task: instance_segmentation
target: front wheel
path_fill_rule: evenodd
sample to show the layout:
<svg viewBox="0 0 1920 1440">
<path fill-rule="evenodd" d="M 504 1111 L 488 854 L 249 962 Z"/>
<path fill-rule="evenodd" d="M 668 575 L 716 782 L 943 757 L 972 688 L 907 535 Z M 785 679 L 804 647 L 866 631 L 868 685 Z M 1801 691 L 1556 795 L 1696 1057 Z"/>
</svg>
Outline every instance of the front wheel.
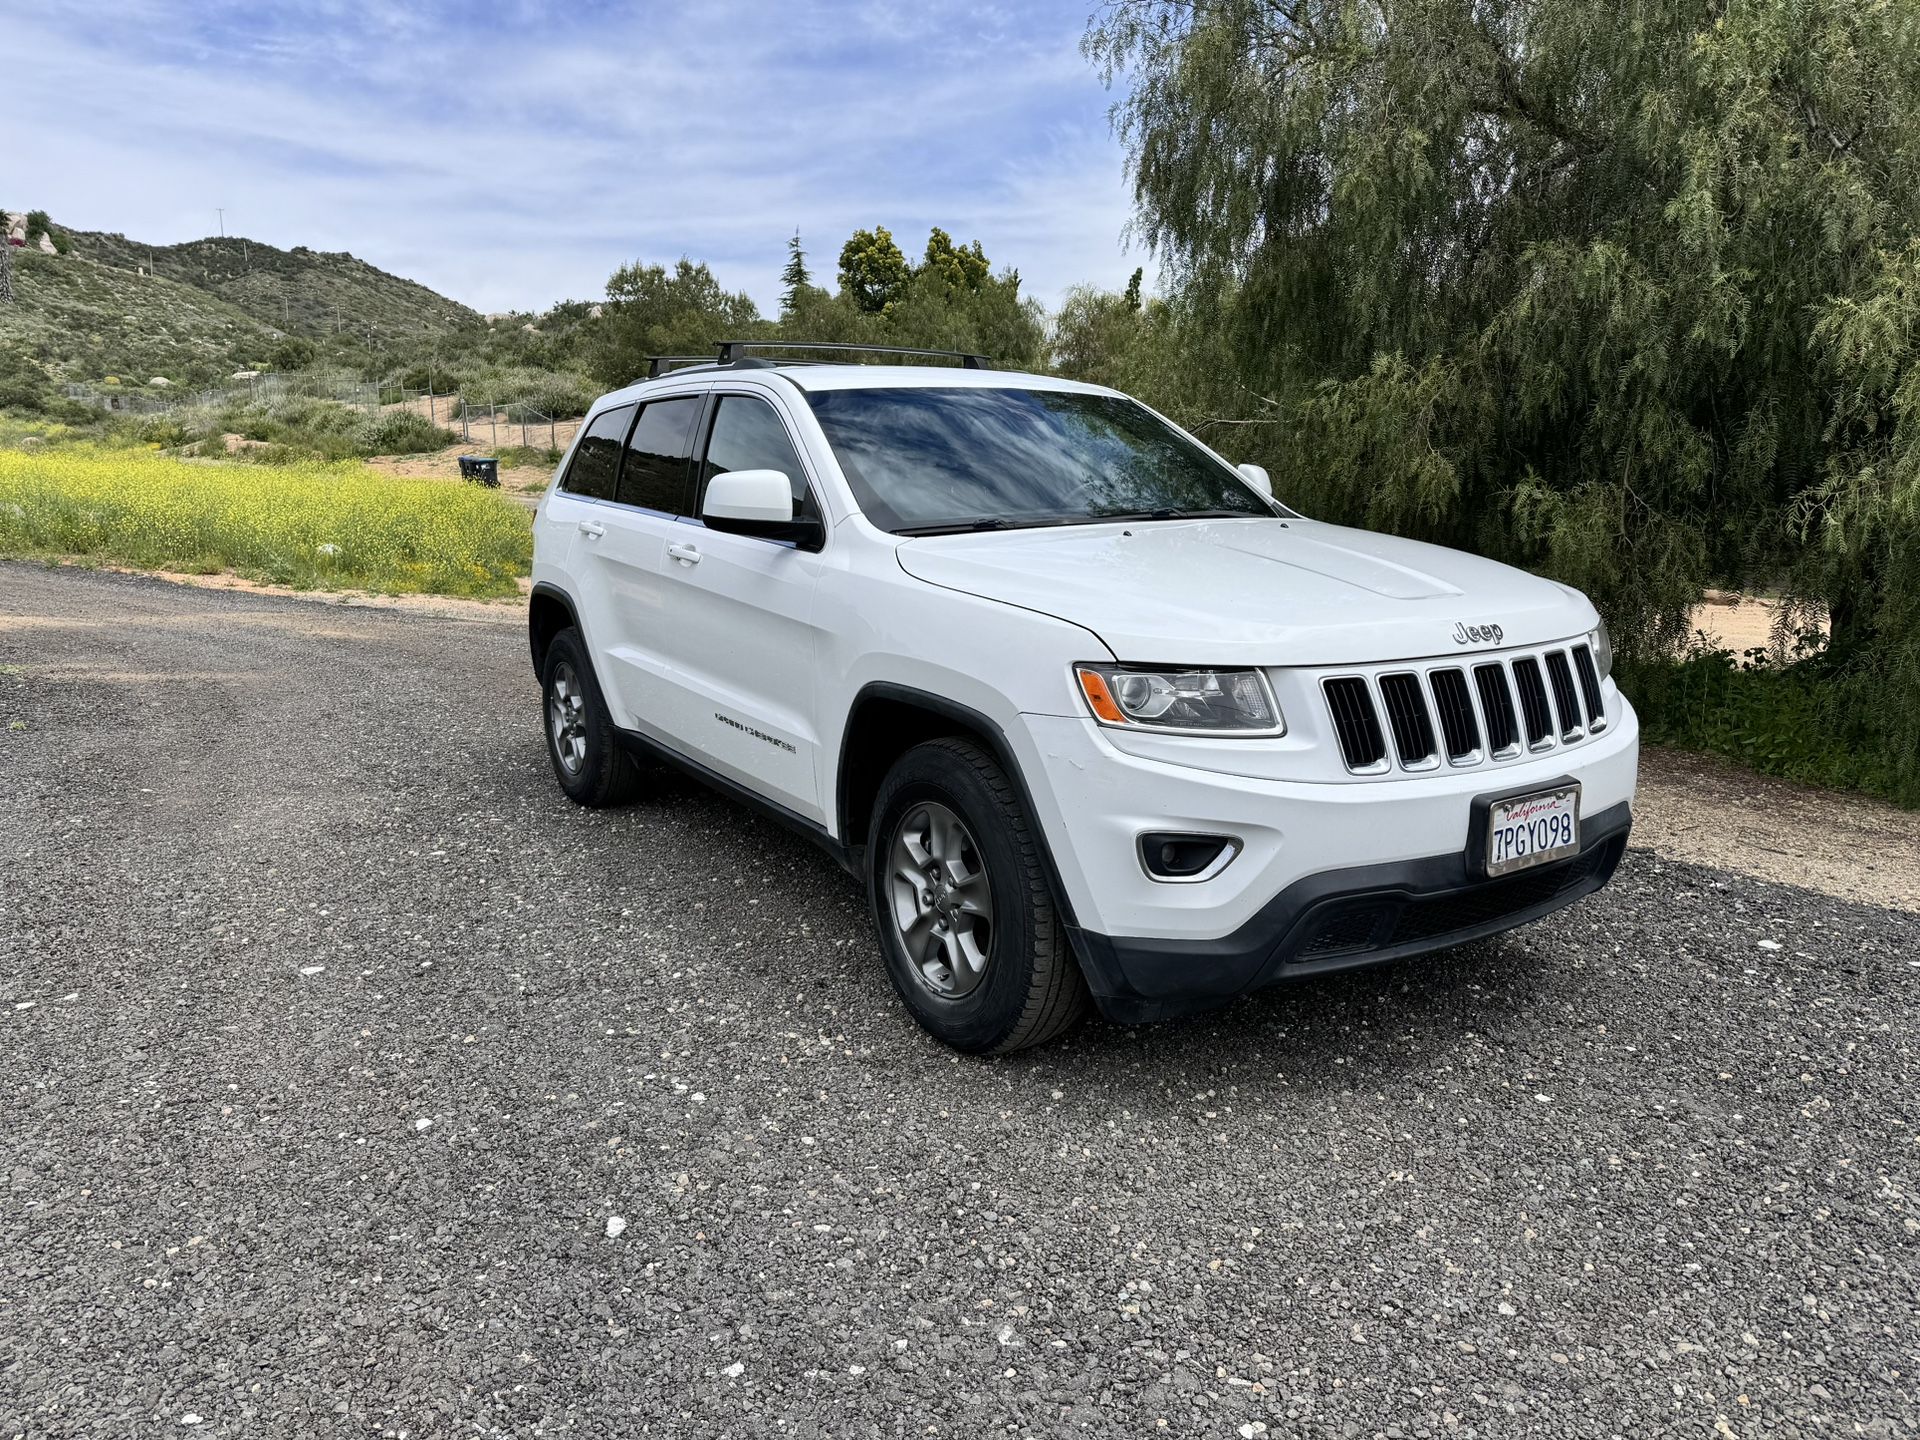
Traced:
<svg viewBox="0 0 1920 1440">
<path fill-rule="evenodd" d="M 1088 995 L 1052 897 L 1036 835 L 1010 779 L 989 754 L 968 739 L 948 738 L 923 743 L 900 758 L 879 790 L 869 834 L 869 892 L 880 942 L 895 989 L 921 1026 L 946 1043 L 969 1053 L 1006 1053 L 1048 1041 L 1068 1029 L 1085 1012 Z"/>
<path fill-rule="evenodd" d="M 543 708 L 548 753 L 556 780 L 564 793 L 578 804 L 596 809 L 630 802 L 638 789 L 638 770 L 632 757 L 621 745 L 577 628 L 567 628 L 552 638 L 542 666 Z"/>
</svg>

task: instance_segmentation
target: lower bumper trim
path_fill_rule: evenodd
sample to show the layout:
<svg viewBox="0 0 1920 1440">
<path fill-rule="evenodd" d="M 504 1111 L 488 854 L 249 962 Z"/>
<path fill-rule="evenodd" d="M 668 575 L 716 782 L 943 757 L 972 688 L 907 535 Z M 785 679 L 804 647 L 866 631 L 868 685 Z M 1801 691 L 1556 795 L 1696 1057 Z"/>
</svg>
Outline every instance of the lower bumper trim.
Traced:
<svg viewBox="0 0 1920 1440">
<path fill-rule="evenodd" d="M 1604 887 L 1622 859 L 1631 827 L 1631 806 L 1624 802 L 1585 819 L 1581 853 L 1558 863 L 1488 881 L 1472 874 L 1464 853 L 1323 872 L 1295 881 L 1228 937 L 1201 941 L 1112 936 L 1076 929 L 1073 939 L 1096 1003 L 1110 1020 L 1137 1024 L 1204 1010 L 1270 984 L 1441 950 L 1508 930 L 1564 907 Z"/>
</svg>

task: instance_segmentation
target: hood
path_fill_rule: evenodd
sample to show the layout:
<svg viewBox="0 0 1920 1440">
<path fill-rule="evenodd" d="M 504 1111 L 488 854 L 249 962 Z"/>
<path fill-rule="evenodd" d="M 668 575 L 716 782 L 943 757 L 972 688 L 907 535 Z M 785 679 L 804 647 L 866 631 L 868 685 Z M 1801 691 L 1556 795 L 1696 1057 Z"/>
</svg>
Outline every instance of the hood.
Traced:
<svg viewBox="0 0 1920 1440">
<path fill-rule="evenodd" d="M 1122 661 L 1182 664 L 1337 665 L 1420 658 L 1568 639 L 1597 623 L 1592 604 L 1568 587 L 1480 557 L 1420 542 L 1301 519 L 1245 519 L 1113 523 L 909 539 L 895 552 L 902 569 L 926 582 L 1047 614 L 1090 630 Z"/>
</svg>

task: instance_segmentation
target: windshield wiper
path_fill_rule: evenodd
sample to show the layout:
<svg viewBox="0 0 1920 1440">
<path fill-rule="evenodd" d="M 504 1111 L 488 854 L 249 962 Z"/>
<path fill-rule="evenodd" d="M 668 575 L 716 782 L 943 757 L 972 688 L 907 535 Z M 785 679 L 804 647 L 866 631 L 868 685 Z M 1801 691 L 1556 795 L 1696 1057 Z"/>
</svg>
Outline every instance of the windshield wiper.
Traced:
<svg viewBox="0 0 1920 1440">
<path fill-rule="evenodd" d="M 1219 518 L 1259 518 L 1255 512 L 1222 508 L 1200 509 L 1184 509 L 1176 507 L 1155 508 L 1092 514 L 1077 518 L 1073 523 L 1086 524 L 1151 520 L 1158 521 L 1181 519 Z"/>
<path fill-rule="evenodd" d="M 991 516 L 922 526 L 901 528 L 894 531 L 896 535 L 907 537 L 920 537 L 977 532 L 1015 528 L 1005 517 Z"/>
</svg>

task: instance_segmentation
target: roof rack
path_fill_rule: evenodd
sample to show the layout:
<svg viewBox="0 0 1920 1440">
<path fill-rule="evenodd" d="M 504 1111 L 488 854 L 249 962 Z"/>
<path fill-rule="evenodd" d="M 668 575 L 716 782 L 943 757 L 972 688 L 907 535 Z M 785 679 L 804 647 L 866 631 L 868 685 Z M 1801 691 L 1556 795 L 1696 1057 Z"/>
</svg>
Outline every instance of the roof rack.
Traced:
<svg viewBox="0 0 1920 1440">
<path fill-rule="evenodd" d="M 762 341 L 728 341 L 719 343 L 717 363 L 721 366 L 757 363 L 746 352 L 753 350 L 868 353 L 956 360 L 966 369 L 991 369 L 989 357 L 971 353 L 886 345 L 766 340 Z"/>
<path fill-rule="evenodd" d="M 652 355 L 645 357 L 648 363 L 646 379 L 658 378 L 671 369 L 697 365 L 710 365 L 714 363 L 711 357 L 704 355 Z"/>
</svg>

